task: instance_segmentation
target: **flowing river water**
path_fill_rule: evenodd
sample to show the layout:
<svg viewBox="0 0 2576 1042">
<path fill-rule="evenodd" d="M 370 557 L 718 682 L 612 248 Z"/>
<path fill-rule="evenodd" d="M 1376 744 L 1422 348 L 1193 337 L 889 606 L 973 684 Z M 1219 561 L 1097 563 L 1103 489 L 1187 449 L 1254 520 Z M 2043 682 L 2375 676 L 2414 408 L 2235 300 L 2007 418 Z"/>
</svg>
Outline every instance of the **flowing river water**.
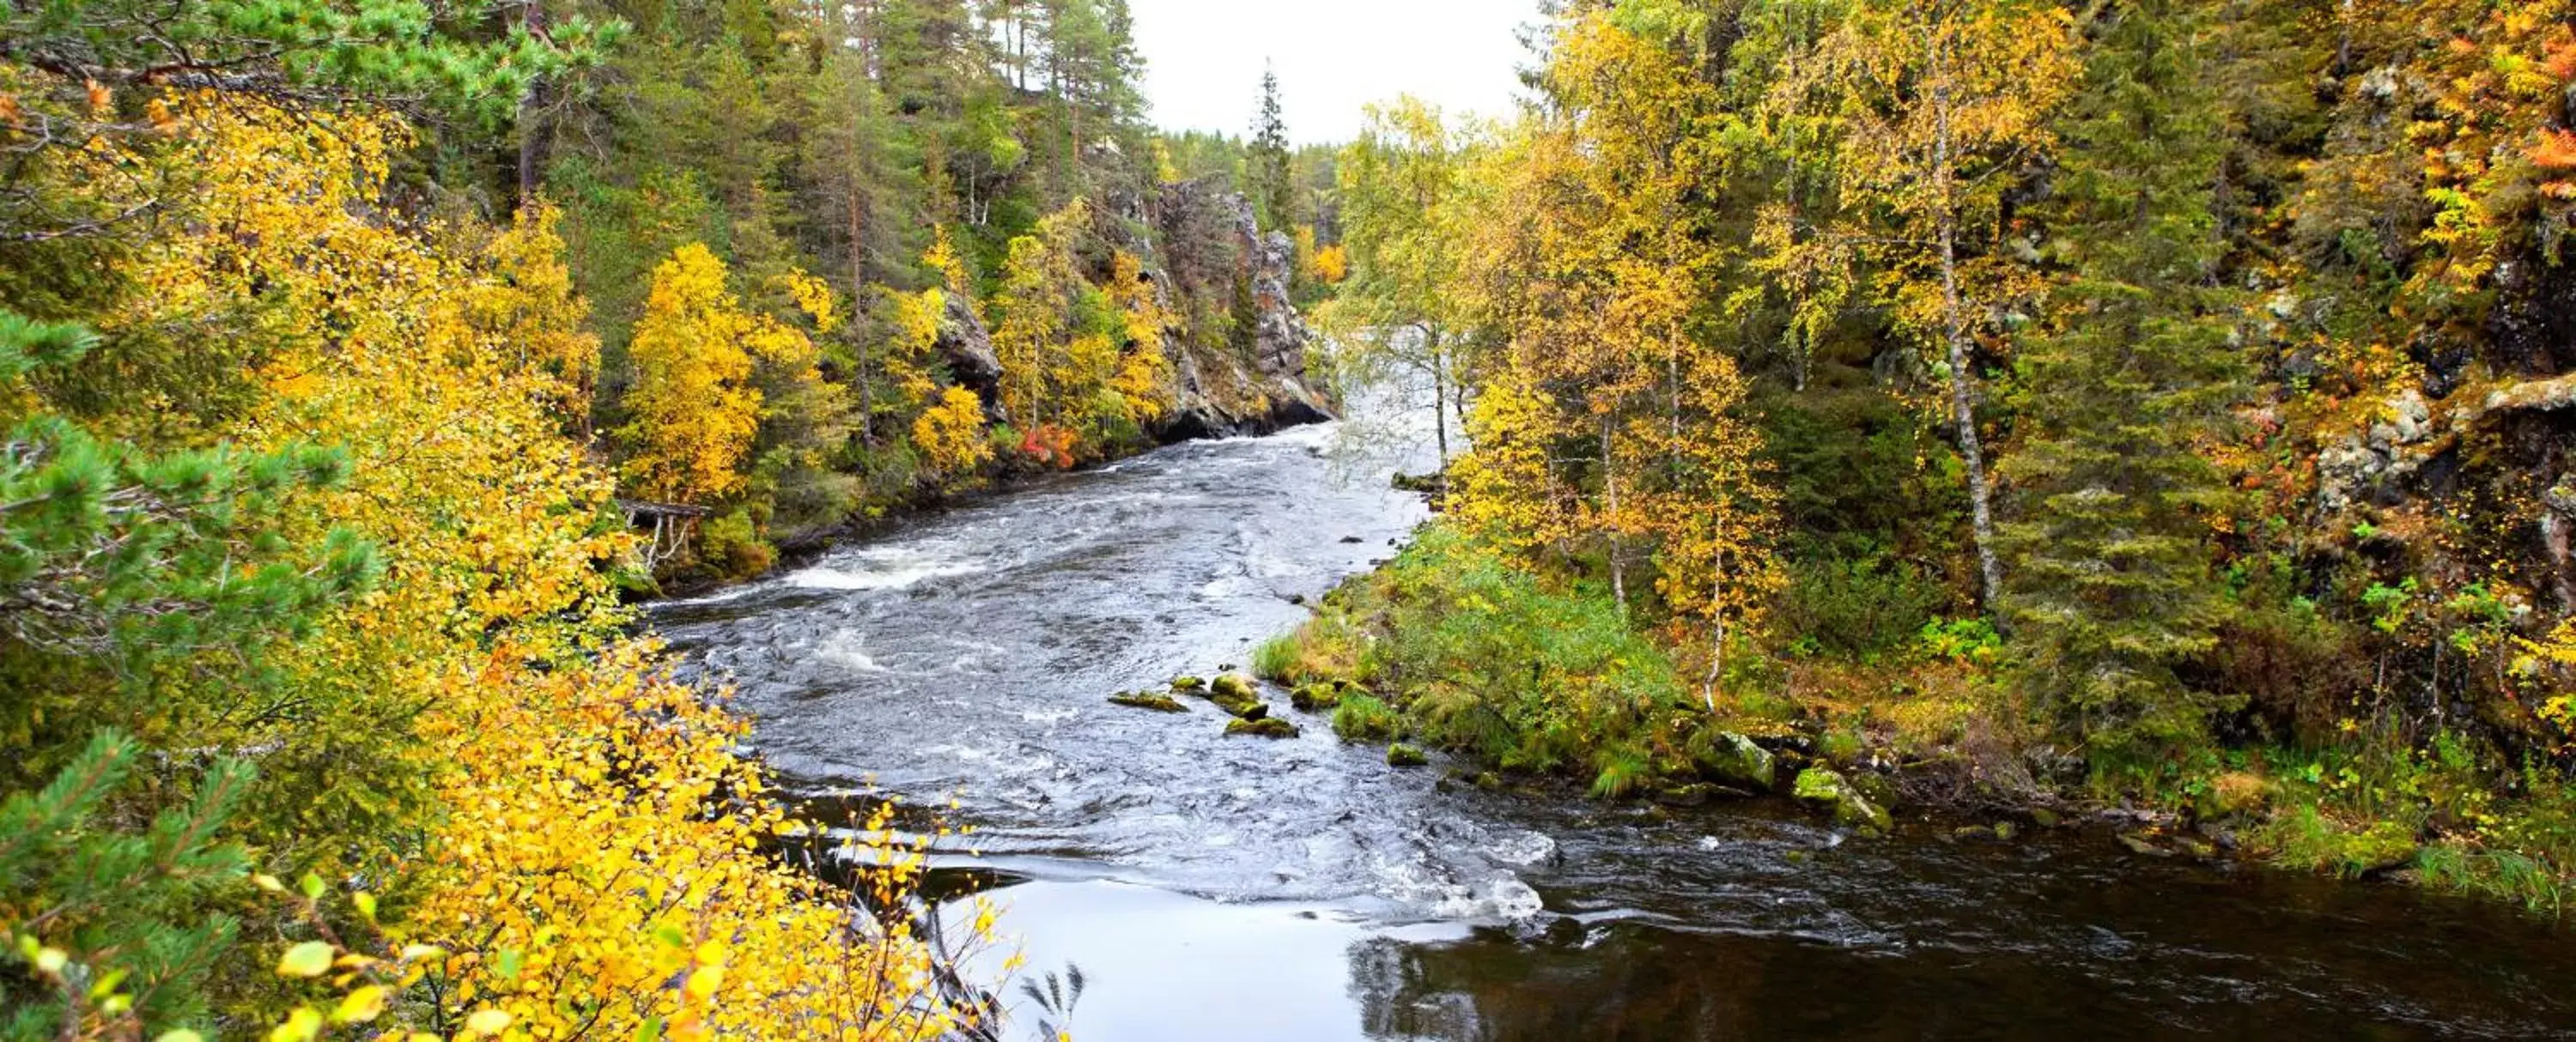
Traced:
<svg viewBox="0 0 2576 1042">
<path fill-rule="evenodd" d="M 1089 984 L 1069 1023 L 1084 1042 L 1400 1039 L 1511 1040 L 2249 1038 L 2265 1039 L 2576 1038 L 2576 944 L 2557 927 L 2507 909 L 2412 890 L 2130 855 L 2096 832 L 2027 830 L 2011 842 L 1947 842 L 1948 828 L 1917 823 L 1884 840 L 1852 839 L 1788 806 L 1765 801 L 1647 815 L 1640 808 L 1437 785 L 1434 770 L 1390 769 L 1378 748 L 1337 745 L 1325 720 L 1276 707 L 1305 730 L 1299 739 L 1226 738 L 1212 707 L 1175 717 L 1106 705 L 1107 694 L 1247 664 L 1252 645 L 1303 618 L 1300 605 L 1383 557 L 1427 515 L 1418 497 L 1388 490 L 1392 462 L 1338 450 L 1336 424 L 1263 437 L 1183 444 L 929 517 L 757 585 L 655 609 L 654 626 L 711 672 L 736 684 L 760 754 L 817 807 L 881 791 L 976 830 L 940 848 L 937 865 L 987 881 L 1033 971 L 1078 964 Z"/>
</svg>

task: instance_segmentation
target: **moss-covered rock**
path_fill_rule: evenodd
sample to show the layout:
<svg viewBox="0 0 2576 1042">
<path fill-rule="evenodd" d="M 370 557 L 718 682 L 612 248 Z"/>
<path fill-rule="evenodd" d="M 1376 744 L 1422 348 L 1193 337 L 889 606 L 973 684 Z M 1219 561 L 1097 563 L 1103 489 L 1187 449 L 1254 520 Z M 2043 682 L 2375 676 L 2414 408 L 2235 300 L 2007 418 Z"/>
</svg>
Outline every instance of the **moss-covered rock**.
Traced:
<svg viewBox="0 0 2576 1042">
<path fill-rule="evenodd" d="M 1389 745 L 1386 754 L 1386 760 L 1392 767 L 1419 767 L 1428 765 L 1428 758 L 1424 751 L 1414 746 L 1399 742 Z"/>
<path fill-rule="evenodd" d="M 1248 735 L 1271 739 L 1286 739 L 1298 737 L 1301 732 L 1296 726 L 1285 720 L 1265 717 L 1257 719 L 1234 719 L 1227 724 L 1224 733 L 1229 736 Z"/>
<path fill-rule="evenodd" d="M 1168 713 L 1187 713 L 1188 708 L 1175 699 L 1165 694 L 1150 692 L 1121 692 L 1110 697 L 1108 701 L 1115 705 Z"/>
<path fill-rule="evenodd" d="M 1695 763 L 1703 777 L 1719 784 L 1755 792 L 1767 792 L 1777 789 L 1777 765 L 1774 755 L 1742 734 L 1731 732 L 1718 732 L 1709 739 L 1706 748 L 1695 755 Z"/>
<path fill-rule="evenodd" d="M 1186 694 L 1200 692 L 1206 688 L 1206 683 L 1201 677 L 1185 675 L 1174 679 L 1169 686 L 1173 691 Z"/>
<path fill-rule="evenodd" d="M 1207 698 L 1221 710 L 1232 716 L 1245 719 L 1258 719 L 1268 715 L 1267 706 L 1256 698 L 1208 694 Z"/>
<path fill-rule="evenodd" d="M 1893 829 L 1893 819 L 1887 810 L 1873 802 L 1840 773 L 1826 768 L 1810 768 L 1798 774 L 1792 794 L 1801 801 L 1830 811 L 1837 824 L 1883 834 Z"/>
<path fill-rule="evenodd" d="M 1177 680 L 1174 685 L 1174 692 L 1204 697 L 1228 715 L 1247 720 L 1257 720 L 1269 716 L 1269 707 L 1260 700 L 1257 689 L 1251 681 L 1238 675 L 1228 674 L 1219 676 L 1212 684 L 1185 686 Z M 1188 681 L 1196 678 L 1181 678 Z"/>
<path fill-rule="evenodd" d="M 1291 705 L 1300 711 L 1313 712 L 1329 711 L 1338 707 L 1342 698 L 1342 691 L 1337 685 L 1326 683 L 1317 683 L 1298 688 L 1291 693 Z"/>
<path fill-rule="evenodd" d="M 1846 780 L 1865 797 L 1875 804 L 1885 807 L 1892 807 L 1900 801 L 1892 780 L 1886 775 L 1864 770 L 1855 770 L 1845 774 Z"/>
</svg>

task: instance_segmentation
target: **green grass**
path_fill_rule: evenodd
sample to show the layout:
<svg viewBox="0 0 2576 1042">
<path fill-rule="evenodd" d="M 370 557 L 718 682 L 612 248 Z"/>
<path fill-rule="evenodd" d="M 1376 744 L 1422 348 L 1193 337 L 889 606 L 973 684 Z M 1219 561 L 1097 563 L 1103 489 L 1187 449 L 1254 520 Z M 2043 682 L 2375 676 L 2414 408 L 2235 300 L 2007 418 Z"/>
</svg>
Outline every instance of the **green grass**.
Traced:
<svg viewBox="0 0 2576 1042">
<path fill-rule="evenodd" d="M 1301 683 L 1301 654 L 1299 641 L 1294 634 L 1273 637 L 1254 648 L 1251 658 L 1252 670 L 1260 678 L 1285 685 Z"/>
</svg>

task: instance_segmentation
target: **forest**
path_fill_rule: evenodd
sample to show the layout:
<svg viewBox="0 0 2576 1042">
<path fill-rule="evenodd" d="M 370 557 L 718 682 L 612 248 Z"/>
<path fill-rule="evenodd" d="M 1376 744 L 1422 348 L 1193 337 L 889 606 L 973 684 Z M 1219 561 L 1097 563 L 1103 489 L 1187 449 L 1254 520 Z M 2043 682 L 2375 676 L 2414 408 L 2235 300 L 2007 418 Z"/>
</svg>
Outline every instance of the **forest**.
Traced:
<svg viewBox="0 0 2576 1042">
<path fill-rule="evenodd" d="M 1856 786 L 1865 822 L 1895 802 L 1976 810 L 2107 808 L 2131 815 L 2133 846 L 2185 854 L 2223 847 L 2287 865 L 2481 891 L 2556 911 L 2576 862 L 2568 484 L 2570 275 L 2560 256 L 2576 197 L 2576 24 L 2560 3 L 2141 0 L 2077 5 L 2011 0 L 1622 0 L 1559 5 L 1516 119 L 1463 118 L 1407 98 L 1378 107 L 1338 169 L 1350 277 L 1326 311 L 1357 366 L 1421 381 L 1444 459 L 1446 519 L 1382 574 L 1344 587 L 1321 617 L 1267 652 L 1272 676 L 1355 683 L 1373 693 L 1336 723 L 1412 735 L 1508 770 L 1572 774 L 1606 797 L 1734 782 L 1747 738 L 1801 766 L 1798 791 L 1830 806 Z"/>
<path fill-rule="evenodd" d="M 997 1030 L 990 992 L 958 977 L 959 958 L 990 938 L 928 932 L 900 912 L 923 867 L 921 847 L 862 821 L 857 880 L 828 884 L 775 855 L 803 839 L 740 746 L 746 724 L 633 624 L 636 597 L 760 574 L 789 548 L 959 494 L 1176 440 L 1321 417 L 1291 297 L 1310 300 L 1330 279 L 1329 153 L 1289 145 L 1275 99 L 1244 98 L 1249 136 L 1160 136 L 1144 122 L 1130 16 L 1123 0 L 878 0 L 829 8 L 749 3 L 78 2 L 0 11 L 0 677 L 0 1038 L 422 1037 L 937 1038 Z"/>
<path fill-rule="evenodd" d="M 2228 859 L 2482 895 L 2557 917 L 2576 877 L 2575 279 L 2559 254 L 2576 208 L 2576 5 L 2552 0 L 1554 0 L 1533 8 L 1517 112 L 1479 115 L 1391 97 L 1345 145 L 1296 144 L 1273 76 L 1243 102 L 1245 135 L 1155 128 L 1128 0 L 514 0 L 61 0 L 0 11 L 0 749 L 0 1039 L 1005 1038 L 1001 907 L 921 897 L 955 832 L 879 802 L 840 828 L 754 755 L 755 719 L 652 630 L 644 605 L 756 580 L 853 540 L 1177 444 L 1328 421 L 1364 392 L 1399 388 L 1430 442 L 1433 519 L 1248 662 L 1375 763 L 1452 765 L 1442 785 L 1665 811 L 1778 793 L 1858 836 L 2101 823 L 2141 858 Z M 1228 674 L 1252 734 L 1299 735 Z"/>
</svg>

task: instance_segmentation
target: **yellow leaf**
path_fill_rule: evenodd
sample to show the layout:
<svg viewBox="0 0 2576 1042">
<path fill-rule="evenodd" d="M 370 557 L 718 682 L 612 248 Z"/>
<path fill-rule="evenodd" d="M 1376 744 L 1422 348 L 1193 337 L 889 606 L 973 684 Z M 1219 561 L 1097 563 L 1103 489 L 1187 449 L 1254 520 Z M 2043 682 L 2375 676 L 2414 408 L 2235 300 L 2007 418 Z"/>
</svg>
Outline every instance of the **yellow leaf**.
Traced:
<svg viewBox="0 0 2576 1042">
<path fill-rule="evenodd" d="M 345 996 L 330 1018 L 336 1023 L 362 1023 L 372 1021 L 384 1012 L 387 996 L 386 989 L 380 986 L 368 985 L 353 990 Z"/>
<path fill-rule="evenodd" d="M 289 1017 L 287 1021 L 275 1027 L 268 1035 L 269 1042 L 308 1042 L 318 1037 L 322 1024 L 322 1019 L 319 1013 L 309 1007 L 299 1007 Z"/>
<path fill-rule="evenodd" d="M 318 941 L 306 941 L 290 947 L 282 956 L 274 971 L 281 976 L 303 978 L 317 977 L 329 970 L 336 954 L 331 945 Z"/>
</svg>

